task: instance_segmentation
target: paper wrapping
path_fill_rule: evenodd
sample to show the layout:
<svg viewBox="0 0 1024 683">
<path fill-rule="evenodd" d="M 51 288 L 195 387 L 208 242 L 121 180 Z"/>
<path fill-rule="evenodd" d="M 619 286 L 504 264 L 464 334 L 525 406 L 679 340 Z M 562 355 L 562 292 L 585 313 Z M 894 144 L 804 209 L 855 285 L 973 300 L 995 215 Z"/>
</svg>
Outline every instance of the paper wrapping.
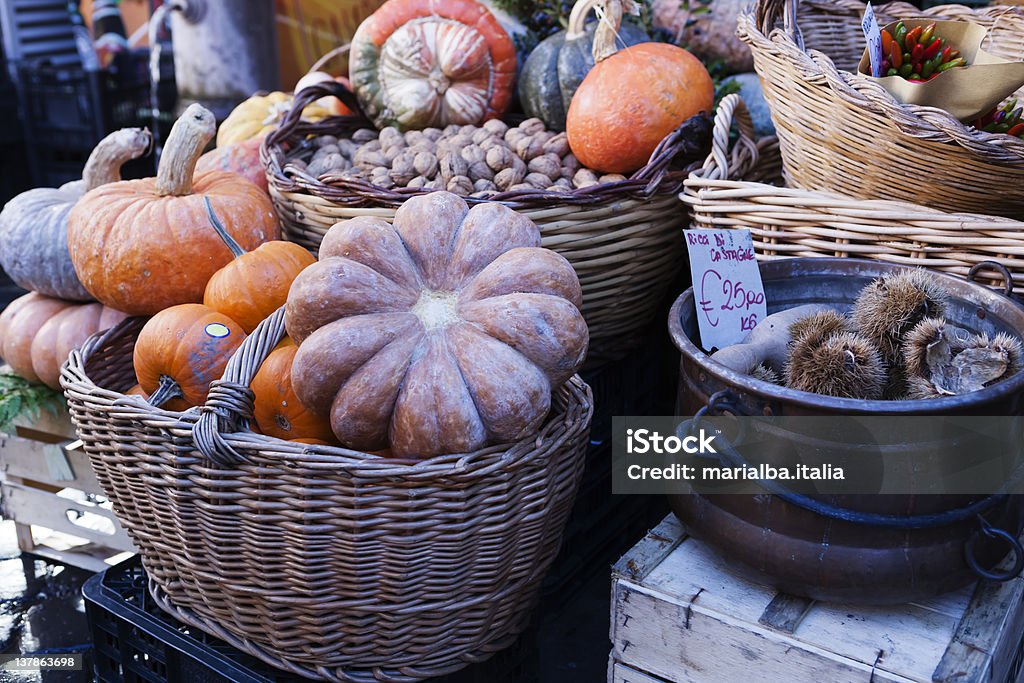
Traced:
<svg viewBox="0 0 1024 683">
<path fill-rule="evenodd" d="M 871 77 L 870 58 L 866 49 L 858 67 L 859 73 L 877 82 L 900 102 L 944 109 L 959 120 L 968 122 L 990 111 L 1024 84 L 1024 62 L 1013 62 L 993 55 L 980 48 L 988 32 L 985 28 L 972 22 L 946 21 L 903 20 L 908 29 L 935 23 L 935 36 L 943 38 L 945 43 L 959 50 L 968 66 L 950 69 L 923 83 L 913 83 L 899 76 Z M 893 22 L 882 28 L 893 34 L 897 22 Z"/>
</svg>

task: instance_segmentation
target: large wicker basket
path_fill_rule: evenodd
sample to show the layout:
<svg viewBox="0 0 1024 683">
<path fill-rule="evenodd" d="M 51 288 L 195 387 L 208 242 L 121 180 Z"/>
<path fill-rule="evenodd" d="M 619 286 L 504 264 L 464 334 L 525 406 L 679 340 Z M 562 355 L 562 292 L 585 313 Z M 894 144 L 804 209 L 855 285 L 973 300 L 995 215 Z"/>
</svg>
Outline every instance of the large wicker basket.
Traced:
<svg viewBox="0 0 1024 683">
<path fill-rule="evenodd" d="M 995 261 L 1010 270 L 1014 284 L 1024 284 L 1024 223 L 1001 217 L 947 213 L 908 202 L 857 200 L 838 194 L 782 187 L 766 183 L 777 182 L 778 152 L 774 139 L 764 138 L 755 145 L 748 111 L 738 95 L 730 95 L 723 100 L 716 115 L 712 150 L 702 169 L 691 174 L 680 197 L 690 208 L 693 227 L 716 228 L 745 228 L 752 232 L 756 256 L 761 260 L 789 257 L 824 256 L 870 258 L 897 264 L 926 267 L 966 277 L 979 265 Z M 730 144 L 729 130 L 735 121 L 741 134 Z"/>
<path fill-rule="evenodd" d="M 525 626 L 542 579 L 557 552 L 582 472 L 592 410 L 590 389 L 576 376 L 555 393 L 551 415 L 537 434 L 514 444 L 416 462 L 391 460 L 334 447 L 305 445 L 254 434 L 244 428 L 253 405 L 248 383 L 285 331 L 280 310 L 246 339 L 202 409 L 170 414 L 122 392 L 134 383 L 132 349 L 141 324 L 136 318 L 89 340 L 64 366 L 62 378 L 72 417 L 101 484 L 141 554 L 155 600 L 177 618 L 269 663 L 305 677 L 335 681 L 412 681 L 450 673 L 506 647 Z"/>
<path fill-rule="evenodd" d="M 640 334 L 652 321 L 677 271 L 684 265 L 680 232 L 685 225 L 685 216 L 674 199 L 690 169 L 696 168 L 707 152 L 708 125 L 685 125 L 664 139 L 647 164 L 625 181 L 560 193 L 539 190 L 503 192 L 485 200 L 469 197 L 467 202 L 500 201 L 533 219 L 541 231 L 542 245 L 561 254 L 574 266 L 583 288 L 582 312 L 590 330 L 589 364 L 619 357 L 640 342 Z M 347 104 L 355 106 L 354 99 L 340 85 L 322 84 L 302 90 L 288 117 L 266 140 L 262 150 L 270 192 L 286 238 L 316 251 L 326 231 L 338 221 L 368 214 L 390 220 L 399 206 L 410 197 L 425 191 L 411 188 L 387 190 L 364 181 L 330 177 L 323 182 L 288 162 L 313 151 L 302 144 L 309 135 L 328 134 L 344 136 L 370 124 L 357 117 L 340 117 L 312 124 L 300 120 L 301 108 L 314 99 L 328 95 L 342 96 Z M 673 167 L 673 163 L 690 164 L 688 168 Z"/>
<path fill-rule="evenodd" d="M 904 200 L 947 211 L 981 213 L 1024 218 L 1024 140 L 976 130 L 939 109 L 900 104 L 874 81 L 855 72 L 866 42 L 859 24 L 866 5 L 856 0 L 760 0 L 738 18 L 738 34 L 750 45 L 780 139 L 787 185 L 804 189 L 833 191 L 859 198 Z M 974 21 L 990 30 L 984 49 L 1007 59 L 1024 60 L 1024 7 L 999 6 L 971 9 L 958 5 L 944 5 L 924 11 L 897 1 L 874 9 L 881 23 L 903 18 L 929 18 Z"/>
</svg>

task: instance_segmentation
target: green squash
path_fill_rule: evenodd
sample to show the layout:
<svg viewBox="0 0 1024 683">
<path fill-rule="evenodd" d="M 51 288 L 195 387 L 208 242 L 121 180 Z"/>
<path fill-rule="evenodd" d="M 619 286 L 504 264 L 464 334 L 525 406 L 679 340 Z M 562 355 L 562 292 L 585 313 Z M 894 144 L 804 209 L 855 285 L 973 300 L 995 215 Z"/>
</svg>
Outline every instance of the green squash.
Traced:
<svg viewBox="0 0 1024 683">
<path fill-rule="evenodd" d="M 594 65 L 592 50 L 593 41 L 598 21 L 584 23 L 590 11 L 599 0 L 579 0 L 573 8 L 568 23 L 568 28 L 547 38 L 538 45 L 528 57 L 522 69 L 519 80 L 519 99 L 528 116 L 541 118 L 550 130 L 565 131 L 566 114 L 573 95 L 581 82 Z M 627 20 L 619 26 L 620 48 L 650 41 L 649 37 L 642 28 Z"/>
</svg>

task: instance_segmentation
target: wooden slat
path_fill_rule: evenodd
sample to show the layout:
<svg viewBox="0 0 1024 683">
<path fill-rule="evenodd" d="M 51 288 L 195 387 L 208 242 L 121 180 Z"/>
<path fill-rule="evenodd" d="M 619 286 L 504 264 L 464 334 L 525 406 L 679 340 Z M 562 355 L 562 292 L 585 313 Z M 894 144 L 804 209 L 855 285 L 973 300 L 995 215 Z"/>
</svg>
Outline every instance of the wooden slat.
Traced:
<svg viewBox="0 0 1024 683">
<path fill-rule="evenodd" d="M 663 679 L 654 677 L 619 662 L 611 661 L 609 668 L 609 683 L 668 683 Z"/>
<path fill-rule="evenodd" d="M 75 488 L 86 493 L 103 494 L 87 456 L 83 449 L 66 451 L 58 444 L 49 444 L 21 438 L 0 435 L 0 470 L 9 475 L 46 483 L 63 488 Z M 73 477 L 69 479 L 60 479 L 54 476 L 56 468 L 49 466 L 61 459 L 65 459 Z"/>
<path fill-rule="evenodd" d="M 635 581 L 643 579 L 652 570 L 680 544 L 685 540 L 686 534 L 681 524 L 674 515 L 669 515 L 654 529 L 649 532 L 631 551 L 614 565 L 612 572 L 613 578 L 627 578 Z"/>
<path fill-rule="evenodd" d="M 793 634 L 814 603 L 812 599 L 780 593 L 772 599 L 759 619 L 759 623 L 780 632 Z"/>
<path fill-rule="evenodd" d="M 98 506 L 82 503 L 13 482 L 7 482 L 0 486 L 0 515 L 23 524 L 30 524 L 61 532 L 117 550 L 134 552 L 134 548 L 128 536 L 120 525 L 112 511 Z M 114 534 L 108 534 L 98 530 L 90 529 L 74 524 L 67 516 L 68 510 L 94 514 L 110 519 L 114 528 Z"/>
</svg>

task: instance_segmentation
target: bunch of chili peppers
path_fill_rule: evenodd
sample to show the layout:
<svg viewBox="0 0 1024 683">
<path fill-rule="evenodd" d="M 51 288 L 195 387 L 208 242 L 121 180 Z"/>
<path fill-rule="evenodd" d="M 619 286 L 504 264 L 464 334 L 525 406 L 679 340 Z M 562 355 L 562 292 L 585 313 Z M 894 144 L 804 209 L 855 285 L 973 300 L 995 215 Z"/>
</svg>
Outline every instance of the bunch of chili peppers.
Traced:
<svg viewBox="0 0 1024 683">
<path fill-rule="evenodd" d="M 992 133 L 1003 133 L 1024 139 L 1024 108 L 1016 106 L 1017 102 L 1015 98 L 1007 101 L 1000 106 L 975 121 L 974 125 L 977 129 Z"/>
<path fill-rule="evenodd" d="M 883 72 L 886 76 L 900 76 L 912 82 L 924 82 L 947 70 L 968 65 L 957 49 L 945 44 L 942 38 L 934 35 L 935 25 L 917 26 L 908 30 L 903 22 L 899 22 L 891 33 L 887 30 L 882 30 Z"/>
</svg>

